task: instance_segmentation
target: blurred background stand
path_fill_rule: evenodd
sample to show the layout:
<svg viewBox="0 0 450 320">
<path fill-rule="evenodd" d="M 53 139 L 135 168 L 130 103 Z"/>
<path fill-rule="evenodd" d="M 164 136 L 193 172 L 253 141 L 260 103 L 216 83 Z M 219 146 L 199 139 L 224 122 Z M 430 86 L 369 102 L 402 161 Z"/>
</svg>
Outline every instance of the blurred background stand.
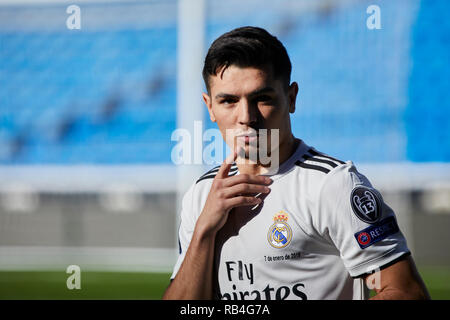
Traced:
<svg viewBox="0 0 450 320">
<path fill-rule="evenodd" d="M 291 117 L 294 134 L 309 144 L 337 158 L 353 161 L 361 173 L 367 175 L 393 209 L 418 265 L 434 297 L 450 298 L 450 253 L 448 249 L 450 220 L 450 21 L 441 15 L 450 10 L 449 1 L 389 0 L 280 0 L 228 0 L 77 1 L 81 18 L 80 29 L 67 29 L 69 1 L 0 0 L 0 298 L 22 297 L 29 298 L 116 298 L 133 297 L 158 298 L 167 284 L 178 250 L 177 238 L 179 202 L 187 187 L 204 171 L 216 165 L 203 158 L 201 164 L 195 164 L 196 147 L 205 147 L 205 141 L 192 142 L 192 164 L 174 165 L 171 154 L 177 143 L 170 138 L 177 128 L 187 129 L 194 137 L 195 121 L 201 121 L 202 131 L 218 127 L 210 121 L 201 97 L 204 88 L 201 76 L 203 59 L 211 42 L 221 34 L 239 26 L 252 25 L 266 28 L 285 44 L 293 64 L 292 80 L 299 83 L 297 110 Z M 66 266 L 78 264 L 83 272 L 90 272 L 79 295 L 65 288 Z M 367 8 L 374 3 L 380 7 L 381 29 L 367 29 Z M 115 289 L 106 284 L 112 276 Z"/>
</svg>

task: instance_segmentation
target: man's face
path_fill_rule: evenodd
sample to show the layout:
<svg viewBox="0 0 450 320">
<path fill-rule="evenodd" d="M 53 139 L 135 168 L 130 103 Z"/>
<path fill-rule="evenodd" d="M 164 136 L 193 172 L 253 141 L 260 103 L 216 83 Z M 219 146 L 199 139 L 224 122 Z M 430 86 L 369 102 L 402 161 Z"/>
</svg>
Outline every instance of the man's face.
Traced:
<svg viewBox="0 0 450 320">
<path fill-rule="evenodd" d="M 249 154 L 257 154 L 259 146 L 258 137 L 260 129 L 267 129 L 267 149 L 274 151 L 287 139 L 291 137 L 290 119 L 289 114 L 295 112 L 295 101 L 298 89 L 297 84 L 293 83 L 286 89 L 281 80 L 274 78 L 271 70 L 249 67 L 242 68 L 232 65 L 221 71 L 215 76 L 210 76 L 210 95 L 204 93 L 203 98 L 208 108 L 210 119 L 217 123 L 223 137 L 230 148 L 237 145 L 245 149 L 245 157 L 249 159 Z M 279 129 L 279 141 L 271 142 L 271 134 L 274 132 L 269 129 Z"/>
</svg>

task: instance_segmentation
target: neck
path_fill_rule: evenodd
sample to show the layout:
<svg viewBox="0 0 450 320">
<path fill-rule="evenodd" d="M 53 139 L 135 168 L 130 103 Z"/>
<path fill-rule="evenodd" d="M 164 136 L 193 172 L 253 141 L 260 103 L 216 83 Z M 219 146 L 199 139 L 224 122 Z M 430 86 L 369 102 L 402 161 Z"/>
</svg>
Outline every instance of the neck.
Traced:
<svg viewBox="0 0 450 320">
<path fill-rule="evenodd" d="M 286 139 L 278 146 L 279 147 L 271 152 L 279 152 L 279 166 L 281 166 L 295 151 L 298 146 L 300 140 L 296 139 L 293 135 L 291 135 Z M 251 163 L 246 159 L 240 159 L 238 158 L 236 162 L 240 173 L 243 174 L 255 175 L 259 175 L 264 174 L 268 172 L 271 164 L 265 165 L 258 163 Z"/>
</svg>

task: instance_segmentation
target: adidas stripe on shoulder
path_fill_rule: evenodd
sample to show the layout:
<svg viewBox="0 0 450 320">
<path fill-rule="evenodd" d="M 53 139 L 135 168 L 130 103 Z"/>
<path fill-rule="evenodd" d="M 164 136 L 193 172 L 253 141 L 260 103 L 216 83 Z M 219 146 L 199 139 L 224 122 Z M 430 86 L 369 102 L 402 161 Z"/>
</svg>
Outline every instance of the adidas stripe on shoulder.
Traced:
<svg viewBox="0 0 450 320">
<path fill-rule="evenodd" d="M 311 148 L 302 156 L 302 159 L 295 162 L 296 165 L 305 169 L 310 169 L 322 172 L 326 174 L 336 167 L 341 164 L 346 164 L 342 161 L 329 156 L 319 152 Z"/>
</svg>

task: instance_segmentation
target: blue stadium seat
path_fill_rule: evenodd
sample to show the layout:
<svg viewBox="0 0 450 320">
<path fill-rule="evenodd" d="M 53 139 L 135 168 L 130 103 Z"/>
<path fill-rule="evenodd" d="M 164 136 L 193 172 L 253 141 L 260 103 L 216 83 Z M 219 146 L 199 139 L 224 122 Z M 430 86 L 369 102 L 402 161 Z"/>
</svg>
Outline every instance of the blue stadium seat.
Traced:
<svg viewBox="0 0 450 320">
<path fill-rule="evenodd" d="M 261 10 L 256 15 L 249 12 L 224 19 L 208 19 L 206 27 L 207 46 L 222 33 L 242 25 L 259 25 L 278 35 L 287 47 L 293 66 L 292 80 L 299 81 L 299 93 L 296 112 L 292 117 L 292 125 L 295 135 L 337 157 L 363 162 L 428 161 L 450 161 L 450 97 L 448 93 L 450 62 L 450 21 L 441 18 L 436 29 L 436 17 L 450 9 L 450 3 L 440 0 L 417 6 L 402 7 L 402 1 L 383 3 L 383 29 L 374 31 L 365 27 L 367 2 L 357 2 L 347 5 L 337 4 L 311 11 Z M 0 31 L 0 144 L 0 164 L 61 163 L 170 163 L 170 135 L 176 127 L 176 90 L 177 32 L 176 25 L 148 28 L 123 28 L 107 30 L 55 31 Z M 205 129 L 217 127 L 205 116 Z M 21 146 L 15 154 L 7 151 L 17 145 Z M 396 27 L 389 25 L 389 21 L 396 21 Z"/>
</svg>

